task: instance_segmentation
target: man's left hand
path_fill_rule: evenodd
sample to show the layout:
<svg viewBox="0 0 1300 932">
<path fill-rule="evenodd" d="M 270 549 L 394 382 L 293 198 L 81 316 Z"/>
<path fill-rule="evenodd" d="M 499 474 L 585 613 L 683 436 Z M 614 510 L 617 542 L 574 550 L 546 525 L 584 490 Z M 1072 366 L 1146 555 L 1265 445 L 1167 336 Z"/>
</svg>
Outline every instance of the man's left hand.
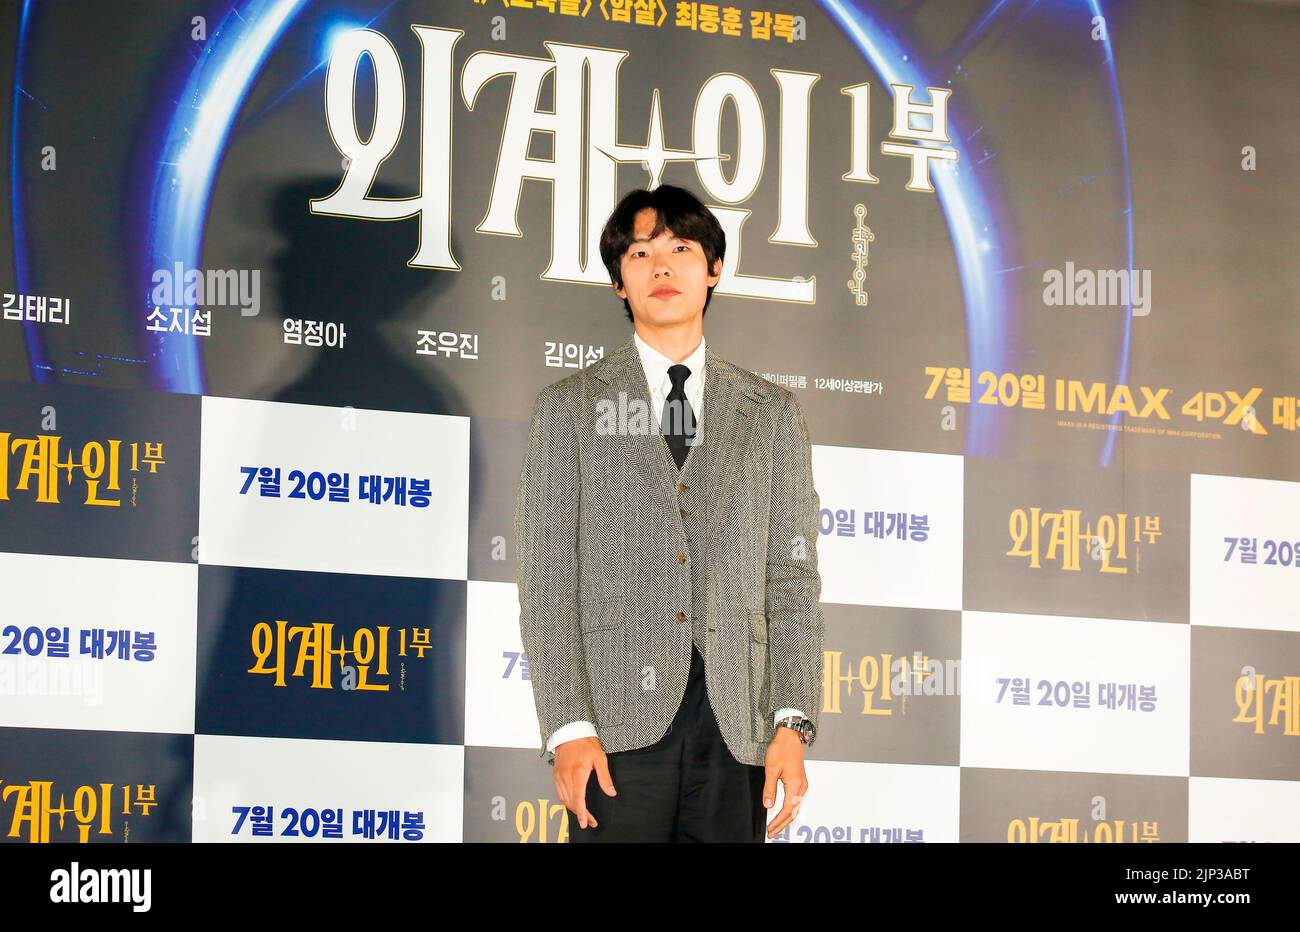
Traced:
<svg viewBox="0 0 1300 932">
<path fill-rule="evenodd" d="M 787 727 L 777 727 L 767 750 L 765 763 L 766 779 L 763 791 L 763 805 L 769 809 L 775 804 L 777 779 L 781 781 L 784 792 L 784 804 L 777 816 L 768 826 L 767 835 L 769 839 L 780 833 L 796 816 L 808 788 L 804 765 L 804 744 L 798 733 Z"/>
</svg>

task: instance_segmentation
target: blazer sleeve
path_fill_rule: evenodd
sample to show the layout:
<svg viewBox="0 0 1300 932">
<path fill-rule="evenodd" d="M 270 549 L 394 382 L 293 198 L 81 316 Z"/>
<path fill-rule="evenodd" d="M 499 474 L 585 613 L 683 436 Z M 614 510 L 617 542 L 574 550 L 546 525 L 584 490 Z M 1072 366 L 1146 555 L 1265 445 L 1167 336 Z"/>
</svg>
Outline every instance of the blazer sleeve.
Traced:
<svg viewBox="0 0 1300 932">
<path fill-rule="evenodd" d="M 521 639 L 526 653 L 540 731 L 542 757 L 546 757 L 548 738 L 562 726 L 578 720 L 595 721 L 590 686 L 587 678 L 578 610 L 578 525 L 580 480 L 575 418 L 564 393 L 553 384 L 542 390 L 535 401 L 519 483 L 514 518 Z"/>
<path fill-rule="evenodd" d="M 816 726 L 822 704 L 822 686 L 824 622 L 820 605 L 821 581 L 818 565 L 817 548 L 820 525 L 820 499 L 813 483 L 810 436 L 798 399 L 789 392 L 785 404 L 780 408 L 774 441 L 766 582 L 766 598 L 771 682 L 769 715 L 786 706 L 801 709 Z"/>
</svg>

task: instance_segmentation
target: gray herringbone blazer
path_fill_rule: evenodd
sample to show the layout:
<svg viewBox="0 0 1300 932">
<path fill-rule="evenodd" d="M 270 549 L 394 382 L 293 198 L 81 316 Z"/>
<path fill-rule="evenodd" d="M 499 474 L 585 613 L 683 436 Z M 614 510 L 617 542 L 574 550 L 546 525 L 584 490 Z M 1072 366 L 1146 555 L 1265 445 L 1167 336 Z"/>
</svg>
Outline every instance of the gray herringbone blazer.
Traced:
<svg viewBox="0 0 1300 932">
<path fill-rule="evenodd" d="M 691 656 L 692 624 L 679 624 L 678 610 L 691 607 L 689 584 L 675 558 L 684 540 L 673 463 L 652 417 L 645 432 L 598 430 L 598 402 L 628 409 L 637 398 L 649 409 L 650 394 L 635 343 L 631 338 L 601 360 L 542 389 L 537 395 L 518 490 L 515 520 L 521 636 L 528 660 L 543 748 L 553 731 L 574 720 L 592 721 L 606 753 L 649 746 L 665 735 L 684 694 Z M 707 565 L 690 571 L 707 573 L 708 694 L 726 744 L 740 762 L 763 765 L 775 710 L 793 706 L 817 721 L 821 705 L 823 623 L 817 553 L 820 502 L 812 478 L 810 438 L 795 394 L 722 359 L 707 346 L 701 422 L 709 481 Z"/>
</svg>

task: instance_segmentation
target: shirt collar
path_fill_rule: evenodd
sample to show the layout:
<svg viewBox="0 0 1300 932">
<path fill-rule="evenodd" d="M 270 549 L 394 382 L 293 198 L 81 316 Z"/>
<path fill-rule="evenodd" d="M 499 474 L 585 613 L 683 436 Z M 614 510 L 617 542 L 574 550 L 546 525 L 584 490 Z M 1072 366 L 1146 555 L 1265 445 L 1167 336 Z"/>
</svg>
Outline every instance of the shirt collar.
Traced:
<svg viewBox="0 0 1300 932">
<path fill-rule="evenodd" d="M 633 337 L 642 364 L 647 374 L 647 382 L 652 391 L 656 389 L 667 390 L 663 387 L 669 383 L 668 368 L 676 363 L 642 339 L 634 329 Z M 706 356 L 705 339 L 702 334 L 700 342 L 690 355 L 681 362 L 691 370 L 687 381 L 694 386 L 703 386 L 705 360 Z"/>
</svg>

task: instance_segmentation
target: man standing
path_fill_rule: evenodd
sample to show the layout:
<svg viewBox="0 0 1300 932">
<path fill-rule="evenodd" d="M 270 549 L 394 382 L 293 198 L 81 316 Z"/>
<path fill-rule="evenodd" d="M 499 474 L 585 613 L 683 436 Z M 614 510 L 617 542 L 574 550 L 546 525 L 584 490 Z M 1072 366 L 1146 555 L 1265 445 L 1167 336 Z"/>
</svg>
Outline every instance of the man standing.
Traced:
<svg viewBox="0 0 1300 932">
<path fill-rule="evenodd" d="M 763 841 L 767 809 L 774 804 L 778 779 L 784 788 L 784 806 L 766 830 L 770 838 L 790 824 L 807 789 L 803 750 L 814 741 L 822 696 L 822 620 L 816 548 L 820 522 L 807 425 L 793 393 L 724 360 L 705 347 L 702 319 L 722 269 L 726 238 L 715 217 L 690 191 L 665 185 L 629 193 L 615 208 L 602 233 L 600 251 L 635 333 L 601 360 L 540 390 L 534 407 L 515 513 L 521 629 L 539 720 L 543 754 L 553 766 L 557 794 L 566 807 L 570 841 Z"/>
</svg>

